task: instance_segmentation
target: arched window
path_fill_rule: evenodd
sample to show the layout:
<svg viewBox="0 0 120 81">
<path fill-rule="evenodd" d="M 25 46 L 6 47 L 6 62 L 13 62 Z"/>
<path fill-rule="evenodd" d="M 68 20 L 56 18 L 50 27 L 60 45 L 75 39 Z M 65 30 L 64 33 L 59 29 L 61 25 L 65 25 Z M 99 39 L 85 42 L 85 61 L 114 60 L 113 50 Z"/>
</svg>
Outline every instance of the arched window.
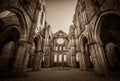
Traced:
<svg viewBox="0 0 120 81">
<path fill-rule="evenodd" d="M 62 47 L 59 47 L 59 50 L 62 50 Z"/>
<path fill-rule="evenodd" d="M 59 62 L 62 62 L 62 55 L 59 55 Z"/>
<path fill-rule="evenodd" d="M 79 56 L 80 55 L 76 54 L 76 59 L 77 63 L 79 60 Z"/>
<path fill-rule="evenodd" d="M 67 58 L 65 54 L 64 56 L 64 62 L 68 61 L 67 60 Z"/>
<path fill-rule="evenodd" d="M 57 54 L 55 54 L 54 57 L 54 62 L 57 62 Z"/>
<path fill-rule="evenodd" d="M 58 50 L 58 46 L 56 46 L 56 50 Z"/>
<path fill-rule="evenodd" d="M 65 50 L 65 47 L 63 47 L 63 50 Z"/>
</svg>

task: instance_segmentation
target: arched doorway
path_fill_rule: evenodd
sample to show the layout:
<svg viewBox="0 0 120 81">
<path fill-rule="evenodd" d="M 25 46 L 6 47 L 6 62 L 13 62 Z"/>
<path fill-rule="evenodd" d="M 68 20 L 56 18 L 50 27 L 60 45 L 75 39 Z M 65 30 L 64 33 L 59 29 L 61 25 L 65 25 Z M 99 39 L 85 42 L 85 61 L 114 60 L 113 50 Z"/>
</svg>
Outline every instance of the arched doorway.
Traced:
<svg viewBox="0 0 120 81">
<path fill-rule="evenodd" d="M 40 35 L 36 36 L 33 40 L 33 43 L 31 47 L 31 53 L 29 57 L 28 66 L 28 68 L 32 68 L 31 69 L 36 71 L 38 70 L 41 70 L 43 57 L 43 53 L 41 45 L 41 40 L 39 36 Z"/>
<path fill-rule="evenodd" d="M 82 48 L 83 52 L 83 56 L 85 67 L 86 70 L 93 70 L 93 64 L 90 51 L 88 44 L 88 39 L 85 37 L 83 37 L 82 42 L 82 46 L 83 44 Z"/>
<path fill-rule="evenodd" d="M 108 14 L 103 16 L 103 20 L 101 21 L 100 28 L 100 38 L 103 44 L 103 47 L 105 55 L 106 60 L 110 71 L 120 71 L 120 35 L 119 37 L 120 33 L 120 16 L 113 14 Z"/>
<path fill-rule="evenodd" d="M 15 58 L 16 54 L 18 45 L 18 41 L 20 37 L 20 34 L 17 28 L 13 27 L 9 27 L 11 28 L 6 29 L 2 32 L 0 34 L 1 35 L 0 38 L 1 39 L 0 42 L 0 60 L 2 64 L 0 66 L 0 71 L 7 72 L 12 72 L 13 71 L 13 67 L 16 57 Z"/>
<path fill-rule="evenodd" d="M 19 52 L 20 50 L 26 49 L 23 47 L 25 47 L 23 43 L 25 43 L 26 37 L 26 30 L 25 21 L 23 24 L 23 20 L 21 16 L 22 15 L 24 14 L 17 13 L 17 9 L 15 10 L 14 8 L 12 13 L 12 8 L 11 11 L 4 9 L 2 10 L 0 10 L 0 57 L 1 55 L 0 59 L 2 58 L 5 62 L 5 64 L 1 65 L 0 68 L 2 71 L 13 72 L 13 74 L 17 72 L 21 72 L 23 70 L 23 66 L 22 63 L 23 65 L 24 54 L 23 52 L 25 52 L 25 51 Z M 22 56 L 20 59 L 19 56 Z M 23 54 L 21 54 L 22 52 Z M 19 66 L 19 70 L 18 68 Z M 22 49 L 21 48 L 22 46 Z M 7 60 L 8 59 L 10 60 Z M 20 61 L 17 61 L 18 60 Z"/>
</svg>

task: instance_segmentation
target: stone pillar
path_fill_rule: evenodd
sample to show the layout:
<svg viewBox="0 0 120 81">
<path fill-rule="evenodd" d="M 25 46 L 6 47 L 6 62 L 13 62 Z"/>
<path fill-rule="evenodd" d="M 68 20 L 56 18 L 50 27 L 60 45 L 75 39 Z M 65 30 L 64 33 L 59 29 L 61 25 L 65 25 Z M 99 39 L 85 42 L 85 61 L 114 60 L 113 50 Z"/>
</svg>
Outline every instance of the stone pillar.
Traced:
<svg viewBox="0 0 120 81">
<path fill-rule="evenodd" d="M 35 63 L 33 67 L 33 71 L 34 69 L 36 71 L 41 70 L 42 56 L 43 58 L 42 51 L 41 50 L 37 50 L 34 58 L 34 63 Z"/>
<path fill-rule="evenodd" d="M 50 65 L 50 47 L 49 46 L 45 46 L 44 56 L 45 58 L 44 59 L 45 67 L 47 67 L 47 69 Z"/>
<path fill-rule="evenodd" d="M 27 46 L 26 52 L 23 63 L 23 68 L 25 72 L 27 69 L 28 63 L 30 59 L 30 57 L 29 59 L 30 55 L 34 55 L 30 53 L 32 52 L 30 51 L 34 51 L 30 49 L 32 49 L 32 43 L 31 42 L 27 42 L 28 45 Z"/>
<path fill-rule="evenodd" d="M 69 49 L 67 56 L 67 60 L 68 66 L 71 66 L 71 62 L 70 64 L 71 60 L 70 50 Z"/>
<path fill-rule="evenodd" d="M 32 44 L 29 48 L 29 52 L 30 56 L 29 60 L 28 64 L 29 62 L 29 68 L 32 68 L 33 70 L 34 62 L 34 58 L 35 50 L 35 46 L 33 42 Z"/>
<path fill-rule="evenodd" d="M 41 67 L 42 64 L 43 56 L 43 51 L 42 50 L 38 51 L 40 52 L 40 57 L 38 63 L 38 70 L 41 70 L 42 65 Z"/>
<path fill-rule="evenodd" d="M 80 69 L 84 71 L 87 70 L 87 62 L 86 64 L 87 61 L 86 56 L 86 52 L 84 50 L 82 53 L 81 51 L 80 57 L 81 61 L 80 59 L 80 65 L 81 65 Z"/>
<path fill-rule="evenodd" d="M 71 65 L 74 69 L 76 67 L 76 63 L 75 58 L 76 60 L 75 55 L 72 55 L 71 59 L 72 58 L 71 62 L 72 60 L 72 65 Z"/>
<path fill-rule="evenodd" d="M 101 75 L 107 75 L 109 71 L 109 70 L 106 57 L 105 54 L 103 47 L 103 43 L 101 42 L 96 42 L 95 47 L 96 45 L 96 49 L 98 49 L 99 62 L 101 67 L 99 73 Z"/>
<path fill-rule="evenodd" d="M 23 69 L 23 62 L 26 52 L 26 45 L 27 45 L 25 40 L 19 40 L 19 44 L 16 54 L 15 62 L 13 66 L 13 71 L 12 69 L 13 74 L 18 75 L 19 75 L 23 74 L 24 70 Z"/>
<path fill-rule="evenodd" d="M 109 71 L 106 59 L 103 48 L 103 44 L 101 42 L 97 42 L 95 43 L 90 47 L 93 47 L 93 50 L 92 50 L 94 54 L 92 55 L 94 66 L 94 68 L 95 72 L 99 75 L 106 75 Z"/>
<path fill-rule="evenodd" d="M 96 55 L 92 54 L 91 56 L 93 64 L 94 72 L 97 73 L 98 73 L 99 70 L 98 65 L 99 67 L 98 61 Z M 94 53 L 94 52 L 93 51 L 93 53 Z"/>
<path fill-rule="evenodd" d="M 30 55 L 28 52 L 28 48 L 26 51 L 27 51 L 24 58 L 23 65 L 23 70 L 26 71 L 27 69 L 27 67 Z"/>
<path fill-rule="evenodd" d="M 79 60 L 80 66 L 80 70 L 84 70 L 84 64 L 82 52 L 80 53 L 79 54 L 79 59 L 80 61 Z"/>
<path fill-rule="evenodd" d="M 94 70 L 95 73 L 98 74 L 99 68 L 99 63 L 97 58 L 96 51 L 94 50 L 96 50 L 94 46 L 94 43 L 89 44 L 90 46 L 91 57 L 92 59 Z"/>
<path fill-rule="evenodd" d="M 75 51 L 75 47 L 71 47 L 72 56 L 71 54 L 72 61 L 71 59 L 72 63 L 72 67 L 75 68 L 76 66 L 76 58 Z"/>
</svg>

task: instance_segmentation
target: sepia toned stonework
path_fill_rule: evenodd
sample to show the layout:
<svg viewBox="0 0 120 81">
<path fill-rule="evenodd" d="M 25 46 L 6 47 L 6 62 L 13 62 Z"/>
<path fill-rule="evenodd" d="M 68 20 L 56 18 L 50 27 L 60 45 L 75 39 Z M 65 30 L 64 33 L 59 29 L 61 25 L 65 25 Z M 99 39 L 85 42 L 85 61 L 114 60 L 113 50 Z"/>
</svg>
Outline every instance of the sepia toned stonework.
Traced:
<svg viewBox="0 0 120 81">
<path fill-rule="evenodd" d="M 3 72 L 9 71 L 12 74 L 18 75 L 25 72 L 25 69 L 29 67 L 33 68 L 33 70 L 40 70 L 41 68 L 41 60 L 43 53 L 43 45 L 44 33 L 42 36 L 41 32 L 42 30 L 40 29 L 44 28 L 46 20 L 45 19 L 46 12 L 45 7 L 45 1 L 43 0 L 6 0 L 1 0 L 0 3 L 0 32 L 0 61 L 4 63 L 0 65 L 0 71 Z M 38 17 L 39 16 L 41 17 Z"/>
<path fill-rule="evenodd" d="M 114 71 L 119 71 L 120 69 L 120 55 L 119 36 L 120 16 L 120 5 L 119 7 L 120 1 L 118 0 L 78 0 L 77 3 L 74 16 L 73 18 L 73 22 L 76 30 L 77 30 L 76 39 L 78 42 L 79 51 L 78 52 L 80 56 L 80 62 L 81 66 L 80 68 L 84 70 L 87 70 L 90 66 L 88 63 L 92 62 L 93 66 L 94 72 L 100 75 L 104 75 Z M 90 60 L 91 58 L 91 62 Z"/>
<path fill-rule="evenodd" d="M 73 14 L 73 24 L 70 25 L 68 34 L 61 30 L 55 33 L 52 32 L 52 29 L 50 25 L 48 25 L 46 18 L 46 12 L 47 14 L 45 0 L 0 0 L 0 71 L 0 75 L 9 73 L 9 76 L 22 76 L 27 75 L 28 71 L 42 71 L 42 69 L 57 68 L 61 69 L 62 68 L 63 73 L 64 72 L 64 68 L 77 69 L 77 71 L 88 72 L 93 72 L 98 75 L 103 76 L 108 76 L 113 73 L 115 74 L 119 74 L 120 70 L 120 14 L 120 0 L 77 0 L 74 16 Z"/>
<path fill-rule="evenodd" d="M 67 45 L 68 47 L 68 35 L 64 32 L 61 30 L 59 30 L 59 31 L 53 34 L 52 40 L 51 44 L 52 42 L 52 47 L 51 51 L 52 49 L 51 54 L 51 60 L 50 63 L 51 61 L 51 66 L 54 67 L 67 67 L 68 65 L 68 56 L 69 58 L 68 50 Z"/>
</svg>

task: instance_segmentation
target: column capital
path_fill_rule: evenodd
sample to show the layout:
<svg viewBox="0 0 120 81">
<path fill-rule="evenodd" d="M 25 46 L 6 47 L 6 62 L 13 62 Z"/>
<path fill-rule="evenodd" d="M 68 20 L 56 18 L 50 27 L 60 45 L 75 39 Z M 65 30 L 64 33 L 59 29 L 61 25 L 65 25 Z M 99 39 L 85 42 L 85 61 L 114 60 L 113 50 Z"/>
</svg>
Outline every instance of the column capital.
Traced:
<svg viewBox="0 0 120 81">
<path fill-rule="evenodd" d="M 96 45 L 101 47 L 102 45 L 103 47 L 103 42 L 92 42 L 88 44 L 89 46 L 92 45 Z"/>
<path fill-rule="evenodd" d="M 101 42 L 96 42 L 96 45 L 101 47 L 102 45 L 103 47 L 103 43 Z"/>
<path fill-rule="evenodd" d="M 33 43 L 29 41 L 23 40 L 19 40 L 19 44 L 21 45 L 28 44 L 32 45 Z"/>
<path fill-rule="evenodd" d="M 36 50 L 36 52 L 40 52 L 44 53 L 44 51 L 42 50 Z"/>
</svg>

